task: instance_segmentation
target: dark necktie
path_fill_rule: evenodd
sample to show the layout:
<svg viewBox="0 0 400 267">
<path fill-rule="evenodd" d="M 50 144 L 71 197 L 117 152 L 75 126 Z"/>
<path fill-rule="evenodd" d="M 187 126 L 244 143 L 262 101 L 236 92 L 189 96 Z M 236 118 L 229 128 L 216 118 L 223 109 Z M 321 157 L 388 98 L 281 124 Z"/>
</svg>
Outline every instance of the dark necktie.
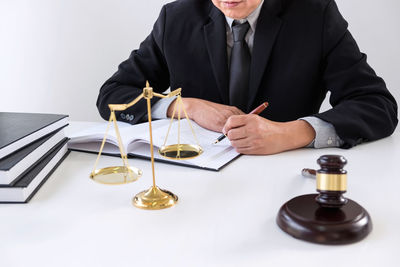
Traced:
<svg viewBox="0 0 400 267">
<path fill-rule="evenodd" d="M 232 28 L 233 38 L 234 42 L 233 47 L 231 51 L 230 66 L 229 93 L 230 104 L 237 107 L 246 113 L 247 100 L 248 100 L 250 66 L 251 57 L 250 54 L 249 49 L 245 40 L 246 33 L 248 32 L 250 26 L 248 22 L 241 24 L 234 24 L 237 22 L 234 22 Z"/>
</svg>

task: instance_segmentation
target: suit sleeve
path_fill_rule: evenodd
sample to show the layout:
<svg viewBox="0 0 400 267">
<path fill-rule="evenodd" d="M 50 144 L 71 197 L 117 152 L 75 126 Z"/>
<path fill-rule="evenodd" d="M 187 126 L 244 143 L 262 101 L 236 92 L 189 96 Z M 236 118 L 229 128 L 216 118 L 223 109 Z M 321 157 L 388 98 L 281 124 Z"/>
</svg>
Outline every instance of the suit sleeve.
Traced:
<svg viewBox="0 0 400 267">
<path fill-rule="evenodd" d="M 323 76 L 323 80 L 327 89 L 331 92 L 330 101 L 333 108 L 325 112 L 315 115 L 317 117 L 332 124 L 335 128 L 338 135 L 344 142 L 341 148 L 349 148 L 362 142 L 376 140 L 388 136 L 393 133 L 398 122 L 397 115 L 397 105 L 395 100 L 386 87 L 385 82 L 375 74 L 374 70 L 368 65 L 366 55 L 361 53 L 355 41 L 350 33 L 347 29 L 348 24 L 341 15 L 336 4 L 333 0 L 326 6 L 324 21 L 323 44 L 324 71 Z"/>
<path fill-rule="evenodd" d="M 116 73 L 104 83 L 100 90 L 97 101 L 97 107 L 101 116 L 108 121 L 110 111 L 107 104 L 121 104 L 128 103 L 141 94 L 147 79 L 155 92 L 162 92 L 169 88 L 170 81 L 168 68 L 162 51 L 163 49 L 164 30 L 166 17 L 165 7 L 163 7 L 150 35 L 142 42 L 138 50 L 135 50 L 131 53 L 129 58 L 120 64 Z M 136 104 L 123 112 L 116 112 L 117 119 L 133 124 L 142 121 L 147 112 L 146 101 L 143 99 Z M 153 98 L 152 103 L 159 99 Z"/>
</svg>

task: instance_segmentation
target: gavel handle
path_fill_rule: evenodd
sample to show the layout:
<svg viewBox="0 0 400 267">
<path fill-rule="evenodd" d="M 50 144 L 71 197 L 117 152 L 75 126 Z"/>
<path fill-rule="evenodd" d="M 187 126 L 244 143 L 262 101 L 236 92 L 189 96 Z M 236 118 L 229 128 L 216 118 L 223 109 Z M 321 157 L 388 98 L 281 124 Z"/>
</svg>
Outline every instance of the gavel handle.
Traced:
<svg viewBox="0 0 400 267">
<path fill-rule="evenodd" d="M 304 168 L 301 173 L 303 175 L 301 176 L 312 178 L 316 178 L 316 170 L 307 168 Z"/>
</svg>

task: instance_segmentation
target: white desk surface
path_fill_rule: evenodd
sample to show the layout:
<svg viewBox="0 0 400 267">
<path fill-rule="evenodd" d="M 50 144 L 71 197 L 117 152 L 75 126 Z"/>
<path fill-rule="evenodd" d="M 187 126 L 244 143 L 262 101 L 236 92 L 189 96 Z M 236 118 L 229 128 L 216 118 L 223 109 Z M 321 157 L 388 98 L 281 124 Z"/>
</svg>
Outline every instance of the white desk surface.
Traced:
<svg viewBox="0 0 400 267">
<path fill-rule="evenodd" d="M 214 172 L 178 166 L 156 163 L 156 181 L 160 187 L 178 194 L 179 202 L 174 208 L 157 211 L 140 210 L 131 205 L 131 198 L 137 193 L 152 186 L 150 161 L 133 159 L 129 163 L 144 170 L 144 175 L 140 180 L 129 185 L 109 186 L 98 184 L 88 178 L 97 155 L 84 153 L 72 152 L 53 174 L 29 204 L 12 204 L 0 205 L 0 267 L 21 266 L 162 266 L 317 266 L 400 266 L 400 211 L 399 206 L 400 196 L 400 134 L 398 130 L 393 136 L 376 142 L 360 145 L 349 150 L 335 149 L 303 149 L 270 156 L 242 156 L 219 172 Z M 315 192 L 315 179 L 301 177 L 300 172 L 303 167 L 319 168 L 315 161 L 323 154 L 342 154 L 349 161 L 345 168 L 348 172 L 348 192 L 345 196 L 354 200 L 367 209 L 373 219 L 373 230 L 367 238 L 356 244 L 340 246 L 317 245 L 295 239 L 280 230 L 275 221 L 277 213 L 282 204 L 296 196 Z M 104 167 L 120 163 L 119 158 L 103 157 L 100 164 L 104 163 Z M 94 123 L 72 122 L 68 133 Z"/>
</svg>

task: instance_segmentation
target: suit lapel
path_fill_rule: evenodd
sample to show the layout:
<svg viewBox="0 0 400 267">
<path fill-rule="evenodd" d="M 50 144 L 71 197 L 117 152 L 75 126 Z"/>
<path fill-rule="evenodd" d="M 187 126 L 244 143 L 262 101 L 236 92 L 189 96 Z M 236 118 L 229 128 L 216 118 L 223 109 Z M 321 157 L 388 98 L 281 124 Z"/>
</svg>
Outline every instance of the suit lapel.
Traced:
<svg viewBox="0 0 400 267">
<path fill-rule="evenodd" d="M 216 79 L 219 91 L 224 104 L 229 104 L 229 93 L 228 82 L 229 76 L 228 72 L 227 49 L 225 17 L 223 15 L 218 9 L 211 4 L 211 8 L 210 15 L 211 20 L 204 27 L 204 32 L 206 45 L 215 78 Z"/>
<path fill-rule="evenodd" d="M 282 24 L 282 20 L 276 15 L 280 9 L 280 0 L 268 0 L 270 1 L 265 1 L 261 10 L 257 24 L 254 39 L 254 44 L 252 52 L 252 57 L 250 73 L 249 90 L 249 95 L 248 110 L 251 109 L 258 90 L 272 51 L 276 39 Z M 258 106 L 260 103 L 256 103 Z"/>
</svg>

